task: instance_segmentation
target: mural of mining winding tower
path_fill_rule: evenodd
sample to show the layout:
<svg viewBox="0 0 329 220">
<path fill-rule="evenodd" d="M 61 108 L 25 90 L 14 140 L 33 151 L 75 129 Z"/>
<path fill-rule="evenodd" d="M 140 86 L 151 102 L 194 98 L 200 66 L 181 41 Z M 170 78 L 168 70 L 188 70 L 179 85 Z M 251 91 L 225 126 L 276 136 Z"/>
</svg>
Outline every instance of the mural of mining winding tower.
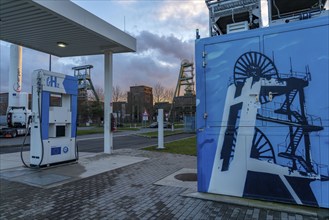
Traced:
<svg viewBox="0 0 329 220">
<path fill-rule="evenodd" d="M 243 190 L 243 194 L 249 197 L 273 197 L 278 200 L 317 206 L 317 202 L 310 187 L 310 183 L 315 180 L 328 181 L 329 176 L 320 174 L 318 169 L 320 165 L 313 161 L 311 155 L 311 148 L 310 133 L 323 130 L 320 118 L 306 113 L 306 107 L 304 89 L 310 84 L 311 74 L 307 65 L 304 72 L 296 72 L 291 69 L 290 73 L 279 73 L 273 61 L 268 57 L 258 52 L 251 51 L 241 55 L 235 63 L 233 75 L 233 81 L 229 86 L 225 102 L 223 117 L 227 124 L 222 127 L 225 131 L 220 133 L 217 150 L 219 158 L 214 164 L 213 179 L 209 186 L 216 187 L 216 178 L 220 178 L 222 183 L 225 178 L 228 185 L 238 179 L 236 192 Z M 276 129 L 287 130 L 287 135 L 281 143 L 277 143 L 278 151 L 274 149 L 275 145 L 271 141 L 272 136 L 268 136 L 256 125 L 265 123 L 281 125 Z M 243 174 L 235 170 L 243 170 L 244 160 L 249 157 L 254 159 L 247 161 L 252 167 Z M 256 182 L 264 183 L 257 187 L 253 187 Z M 232 171 L 228 177 L 226 171 Z M 265 160 L 266 164 L 258 163 Z M 267 190 L 273 187 L 273 191 Z M 278 156 L 282 160 L 276 159 Z"/>
<path fill-rule="evenodd" d="M 329 1 L 304 1 L 294 0 L 289 2 L 282 0 L 271 1 L 219 0 L 206 0 L 209 11 L 210 37 L 196 39 L 196 106 L 198 162 L 198 191 L 202 192 L 320 207 L 329 209 L 329 60 L 328 29 Z"/>
</svg>

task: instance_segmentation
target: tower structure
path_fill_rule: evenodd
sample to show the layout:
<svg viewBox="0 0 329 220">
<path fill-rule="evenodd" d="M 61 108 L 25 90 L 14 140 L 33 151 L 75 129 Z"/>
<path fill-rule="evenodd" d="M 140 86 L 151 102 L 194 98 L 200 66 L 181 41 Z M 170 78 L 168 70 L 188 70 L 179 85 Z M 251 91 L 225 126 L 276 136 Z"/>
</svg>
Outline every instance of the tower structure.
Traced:
<svg viewBox="0 0 329 220">
<path fill-rule="evenodd" d="M 78 80 L 78 104 L 80 108 L 79 115 L 79 121 L 82 122 L 89 122 L 91 118 L 91 106 L 88 99 L 90 92 L 92 93 L 95 98 L 97 102 L 99 102 L 99 98 L 97 93 L 96 92 L 92 82 L 91 75 L 91 69 L 94 67 L 91 65 L 86 65 L 82 66 L 79 66 L 71 68 L 74 70 L 74 75 Z"/>
<path fill-rule="evenodd" d="M 184 116 L 185 115 L 194 115 L 195 113 L 195 96 L 194 69 L 194 63 L 184 59 L 181 63 L 181 65 L 178 79 L 177 83 L 172 102 L 171 110 L 170 111 L 169 116 L 172 120 L 176 120 Z"/>
</svg>

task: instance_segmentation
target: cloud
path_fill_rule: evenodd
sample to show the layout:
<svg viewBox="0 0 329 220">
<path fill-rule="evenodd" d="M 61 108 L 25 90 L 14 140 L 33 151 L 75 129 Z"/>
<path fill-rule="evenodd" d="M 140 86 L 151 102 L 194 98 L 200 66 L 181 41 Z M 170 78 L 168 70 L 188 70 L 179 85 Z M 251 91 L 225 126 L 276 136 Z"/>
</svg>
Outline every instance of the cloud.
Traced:
<svg viewBox="0 0 329 220">
<path fill-rule="evenodd" d="M 159 1 L 149 0 L 140 1 L 134 0 L 106 1 L 78 1 L 74 0 L 74 3 L 95 14 L 101 18 L 119 28 L 128 32 L 136 34 L 141 32 L 147 30 L 155 34 L 164 35 L 170 35 L 172 34 L 186 40 L 191 39 L 195 37 L 195 29 L 200 29 L 201 36 L 205 36 L 208 35 L 208 10 L 204 0 L 163 0 Z"/>
<path fill-rule="evenodd" d="M 139 1 L 135 0 L 120 0 L 122 1 L 117 1 L 117 5 L 118 4 L 125 6 L 129 6 L 133 5 Z"/>
<path fill-rule="evenodd" d="M 194 41 L 185 41 L 174 36 L 167 36 L 155 34 L 148 31 L 143 31 L 136 36 L 138 48 L 136 53 L 119 54 L 115 54 L 113 60 L 113 79 L 114 85 L 118 85 L 125 91 L 129 90 L 129 86 L 139 85 L 154 86 L 159 80 L 166 88 L 171 88 L 176 85 L 179 72 L 180 64 L 182 59 L 191 59 L 194 53 Z M 103 87 L 104 81 L 104 59 L 102 55 L 96 56 L 86 56 L 81 65 L 91 64 L 95 67 L 92 70 L 92 79 L 96 87 Z"/>
<path fill-rule="evenodd" d="M 181 39 L 179 39 L 173 35 L 167 36 L 162 35 L 162 36 L 157 35 L 147 31 L 143 31 L 137 36 L 137 51 L 140 53 L 153 49 L 166 56 L 171 55 L 180 60 L 188 58 L 192 56 L 193 56 L 193 50 L 194 44 L 190 41 L 185 41 Z"/>
<path fill-rule="evenodd" d="M 162 7 L 159 7 L 157 14 L 158 14 L 160 24 L 158 25 L 164 26 L 172 33 L 176 35 L 181 35 L 182 38 L 189 39 L 194 38 L 195 34 L 195 29 L 199 29 L 202 36 L 207 35 L 208 29 L 208 20 L 209 16 L 207 7 L 204 1 L 187 0 L 185 1 L 168 1 L 163 2 Z"/>
<path fill-rule="evenodd" d="M 73 1 L 77 4 L 95 14 L 106 21 L 122 29 L 124 29 L 137 39 L 137 53 L 115 54 L 113 60 L 113 80 L 115 85 L 119 85 L 124 90 L 128 90 L 130 86 L 137 85 L 144 85 L 153 86 L 159 81 L 166 87 L 171 88 L 176 85 L 181 61 L 184 59 L 192 60 L 194 56 L 194 49 L 195 29 L 199 27 L 202 38 L 206 36 L 208 31 L 208 10 L 203 0 L 171 0 L 155 1 L 151 0 L 147 1 L 127 0 L 123 1 Z M 90 64 L 94 66 L 92 70 L 92 78 L 93 82 L 96 87 L 104 87 L 104 59 L 103 55 L 92 56 L 61 58 L 52 55 L 52 71 L 73 75 L 72 67 L 82 65 Z M 24 48 L 23 55 L 23 91 L 30 91 L 31 75 L 34 69 L 49 69 L 49 55 L 29 49 Z M 8 90 L 6 83 L 8 84 L 9 43 L 0 41 L 1 50 L 0 52 L 1 60 L 0 73 L 1 85 L 1 92 Z"/>
<path fill-rule="evenodd" d="M 179 39 L 174 36 L 162 36 L 145 31 L 136 36 L 138 42 L 137 53 L 133 54 L 121 54 L 115 55 L 114 62 L 114 83 L 125 89 L 123 90 L 128 90 L 130 86 L 139 85 L 154 86 L 157 82 L 161 82 L 164 87 L 171 88 L 176 85 L 180 67 L 181 59 L 190 59 L 193 55 L 193 43 Z"/>
<path fill-rule="evenodd" d="M 205 1 L 200 1 L 191 0 L 187 1 L 175 1 L 177 2 L 169 1 L 164 1 L 163 6 L 159 8 L 159 19 L 163 21 L 166 21 L 174 19 L 177 20 L 187 20 L 187 19 L 196 17 L 202 14 L 204 14 L 206 6 Z"/>
<path fill-rule="evenodd" d="M 148 31 L 143 31 L 136 36 L 137 40 L 138 49 L 136 53 L 119 54 L 115 54 L 113 60 L 113 79 L 115 85 L 119 85 L 124 90 L 129 90 L 129 86 L 139 85 L 154 86 L 159 80 L 166 88 L 171 88 L 176 85 L 179 72 L 180 64 L 183 59 L 192 59 L 194 52 L 194 43 L 192 40 L 188 41 L 183 40 L 171 35 L 169 36 L 154 34 Z M 61 58 L 52 55 L 52 71 L 64 73 L 69 75 L 73 75 L 72 67 L 77 66 L 90 64 L 94 66 L 92 70 L 92 81 L 96 87 L 104 88 L 104 58 L 102 54 L 92 56 Z M 44 69 L 48 70 L 49 66 L 49 55 L 44 53 L 25 48 L 23 49 L 23 91 L 30 92 L 31 78 L 31 73 L 36 69 Z M 9 89 L 5 86 L 8 79 L 8 74 L 9 46 L 2 48 L 1 61 L 4 65 L 1 65 L 1 93 Z"/>
</svg>

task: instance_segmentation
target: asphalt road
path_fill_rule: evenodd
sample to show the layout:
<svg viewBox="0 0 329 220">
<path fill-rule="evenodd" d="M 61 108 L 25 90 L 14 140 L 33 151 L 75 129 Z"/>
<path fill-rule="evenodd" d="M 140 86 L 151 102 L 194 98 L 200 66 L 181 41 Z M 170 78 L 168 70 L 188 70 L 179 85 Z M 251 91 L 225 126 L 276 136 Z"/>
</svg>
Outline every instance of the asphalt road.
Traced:
<svg viewBox="0 0 329 220">
<path fill-rule="evenodd" d="M 123 134 L 115 135 L 113 139 L 113 145 L 114 149 L 119 149 L 128 148 L 139 149 L 144 147 L 157 145 L 157 138 L 151 138 L 139 136 L 135 134 L 131 134 Z M 78 138 L 78 146 L 79 152 L 93 152 L 97 153 L 99 152 L 103 152 L 104 148 L 104 140 L 102 134 L 97 134 L 93 135 L 83 135 Z M 19 152 L 21 149 L 21 143 L 23 143 L 23 137 L 19 137 L 21 138 L 15 140 L 20 144 L 9 146 L 0 146 L 0 154 L 7 153 Z M 164 138 L 165 143 L 194 136 L 194 134 L 178 134 L 170 136 Z M 31 148 L 27 145 L 23 146 L 23 151 L 27 151 Z"/>
</svg>

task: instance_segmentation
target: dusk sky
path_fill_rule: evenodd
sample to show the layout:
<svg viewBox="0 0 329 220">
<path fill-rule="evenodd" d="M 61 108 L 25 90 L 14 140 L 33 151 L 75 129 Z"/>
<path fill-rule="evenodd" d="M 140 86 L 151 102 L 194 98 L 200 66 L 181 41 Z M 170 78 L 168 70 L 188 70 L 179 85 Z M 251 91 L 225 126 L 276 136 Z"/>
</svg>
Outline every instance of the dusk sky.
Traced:
<svg viewBox="0 0 329 220">
<path fill-rule="evenodd" d="M 165 88 L 175 88 L 179 72 L 180 64 L 183 59 L 194 60 L 194 51 L 195 29 L 199 28 L 201 37 L 208 37 L 208 10 L 204 0 L 106 0 L 98 1 L 84 0 L 74 1 L 73 2 L 111 24 L 133 36 L 137 39 L 137 53 L 114 54 L 114 85 L 119 85 L 123 91 L 128 91 L 130 86 L 139 85 L 153 86 L 159 81 Z M 103 71 L 104 73 L 103 55 L 92 56 L 61 58 L 52 55 L 52 71 L 73 75 L 72 67 L 82 65 L 90 64 L 94 66 L 92 73 L 92 79 L 96 87 L 103 87 Z M 30 92 L 31 88 L 31 73 L 36 69 L 49 69 L 49 55 L 44 53 L 33 50 L 23 47 L 23 91 Z M 0 41 L 0 55 L 1 61 L 0 66 L 1 92 L 8 92 L 8 80 L 10 43 Z"/>
</svg>

